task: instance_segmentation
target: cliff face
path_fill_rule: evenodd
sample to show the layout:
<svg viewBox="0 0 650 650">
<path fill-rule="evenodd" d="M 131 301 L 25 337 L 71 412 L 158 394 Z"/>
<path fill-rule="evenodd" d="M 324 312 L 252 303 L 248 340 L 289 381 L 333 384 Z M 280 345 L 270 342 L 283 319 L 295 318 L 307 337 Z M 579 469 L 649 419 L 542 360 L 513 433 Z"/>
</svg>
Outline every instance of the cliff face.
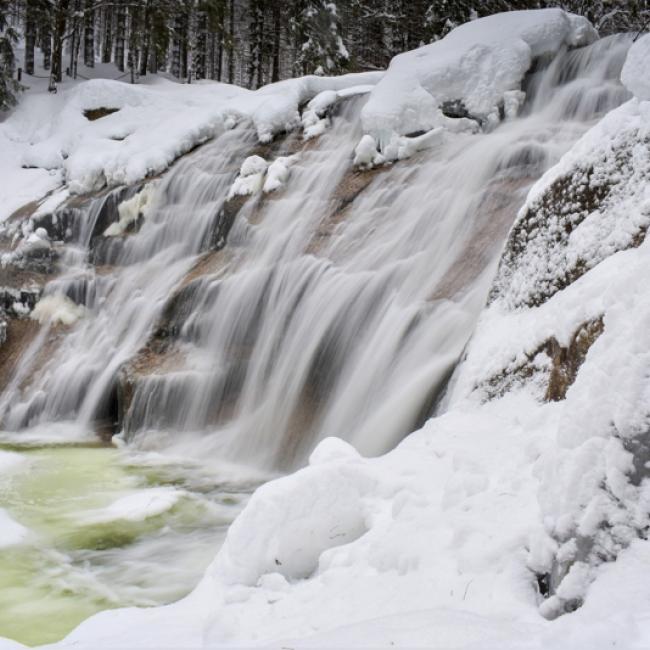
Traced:
<svg viewBox="0 0 650 650">
<path fill-rule="evenodd" d="M 550 444 L 539 467 L 539 500 L 544 526 L 531 543 L 528 564 L 537 574 L 541 593 L 547 597 L 540 609 L 549 618 L 580 605 L 600 563 L 613 559 L 636 538 L 647 536 L 650 498 L 647 463 L 650 458 L 650 335 L 650 300 L 647 290 L 650 256 L 646 234 L 650 219 L 650 102 L 636 98 L 609 114 L 582 138 L 565 157 L 534 186 L 510 234 L 489 299 L 458 375 L 452 402 L 458 405 L 465 400 L 484 402 L 519 393 L 533 397 L 539 405 L 540 417 L 548 417 Z"/>
</svg>

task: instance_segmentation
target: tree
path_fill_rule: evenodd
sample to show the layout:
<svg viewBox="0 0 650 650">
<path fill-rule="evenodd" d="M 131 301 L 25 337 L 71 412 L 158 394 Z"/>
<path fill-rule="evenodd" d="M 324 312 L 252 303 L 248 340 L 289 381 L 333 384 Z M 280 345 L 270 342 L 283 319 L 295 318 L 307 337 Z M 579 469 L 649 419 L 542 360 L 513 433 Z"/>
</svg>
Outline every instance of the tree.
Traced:
<svg viewBox="0 0 650 650">
<path fill-rule="evenodd" d="M 298 48 L 296 63 L 297 70 L 303 74 L 338 74 L 345 68 L 349 59 L 349 54 L 342 40 L 337 8 L 334 3 L 321 0 L 307 0 L 301 3 L 302 9 L 296 17 L 295 30 Z"/>
<path fill-rule="evenodd" d="M 36 43 L 37 29 L 37 19 L 38 11 L 37 0 L 26 0 L 25 6 L 24 33 L 25 46 L 24 57 L 24 71 L 30 75 L 34 75 L 34 55 Z"/>
<path fill-rule="evenodd" d="M 15 29 L 10 25 L 8 20 L 9 4 L 8 0 L 0 0 L 0 110 L 6 110 L 15 104 L 16 100 L 16 94 L 19 88 L 18 84 L 13 77 L 15 66 L 14 46 L 18 39 L 18 35 Z"/>
</svg>

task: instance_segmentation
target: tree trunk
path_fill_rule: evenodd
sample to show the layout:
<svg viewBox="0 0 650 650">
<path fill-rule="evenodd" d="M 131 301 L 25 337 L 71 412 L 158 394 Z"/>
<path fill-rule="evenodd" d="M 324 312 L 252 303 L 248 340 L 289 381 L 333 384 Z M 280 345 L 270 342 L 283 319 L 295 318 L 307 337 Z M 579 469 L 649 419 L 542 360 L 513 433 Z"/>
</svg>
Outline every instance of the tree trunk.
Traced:
<svg viewBox="0 0 650 650">
<path fill-rule="evenodd" d="M 152 29 L 151 20 L 150 21 L 151 15 L 149 8 L 148 2 L 145 2 L 143 20 L 142 19 L 143 31 L 142 48 L 140 60 L 140 75 L 143 76 L 147 75 L 150 55 L 150 33 Z"/>
<path fill-rule="evenodd" d="M 117 2 L 116 15 L 116 26 L 115 49 L 115 64 L 120 72 L 124 72 L 125 68 L 125 49 L 126 27 L 126 8 L 122 1 Z"/>
<path fill-rule="evenodd" d="M 62 71 L 63 40 L 66 24 L 66 17 L 69 7 L 69 0 L 60 0 L 57 7 L 55 15 L 54 31 L 52 37 L 52 60 L 49 90 L 56 91 L 56 83 L 62 82 L 63 69 Z"/>
<path fill-rule="evenodd" d="M 51 30 L 52 18 L 49 10 L 47 10 L 42 12 L 39 22 L 39 37 L 41 49 L 43 57 L 43 67 L 45 70 L 49 70 L 51 66 L 52 28 Z"/>
<path fill-rule="evenodd" d="M 273 44 L 272 63 L 271 82 L 277 82 L 280 78 L 280 56 L 281 34 L 281 8 L 278 2 L 273 4 Z"/>
<path fill-rule="evenodd" d="M 234 82 L 234 27 L 235 19 L 234 21 L 235 4 L 234 0 L 230 0 L 229 5 L 229 22 L 228 45 L 228 83 L 233 84 Z"/>
<path fill-rule="evenodd" d="M 110 63 L 113 46 L 113 14 L 112 7 L 109 5 L 103 9 L 103 26 L 102 49 L 102 63 Z"/>
<path fill-rule="evenodd" d="M 84 25 L 84 65 L 93 68 L 95 60 L 95 14 L 93 6 L 93 0 L 85 0 Z"/>
<path fill-rule="evenodd" d="M 32 75 L 34 74 L 34 54 L 36 39 L 36 13 L 35 0 L 27 0 L 25 8 L 25 45 L 24 68 L 25 73 Z"/>
</svg>

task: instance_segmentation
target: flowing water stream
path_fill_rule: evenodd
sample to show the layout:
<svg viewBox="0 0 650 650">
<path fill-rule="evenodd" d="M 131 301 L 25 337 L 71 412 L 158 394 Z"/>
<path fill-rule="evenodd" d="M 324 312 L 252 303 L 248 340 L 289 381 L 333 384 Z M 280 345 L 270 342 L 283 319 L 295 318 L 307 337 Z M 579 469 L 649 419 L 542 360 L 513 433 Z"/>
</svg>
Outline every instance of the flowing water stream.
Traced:
<svg viewBox="0 0 650 650">
<path fill-rule="evenodd" d="M 303 464 L 317 441 L 331 434 L 348 440 L 364 454 L 383 454 L 440 408 L 442 394 L 482 309 L 504 240 L 530 185 L 563 154 L 597 118 L 629 97 L 617 80 L 630 39 L 618 36 L 560 56 L 527 78 L 528 102 L 522 115 L 487 134 L 449 134 L 439 146 L 383 170 L 352 171 L 353 149 L 360 136 L 361 98 L 345 101 L 333 117 L 331 128 L 315 143 L 299 146 L 291 135 L 262 152 L 269 158 L 298 150 L 287 187 L 272 195 L 227 202 L 227 194 L 242 161 L 257 150 L 253 131 L 244 125 L 225 133 L 177 162 L 155 185 L 145 219 L 136 233 L 113 240 L 96 236 L 108 203 L 125 199 L 140 188 L 119 191 L 58 215 L 71 225 L 64 250 L 65 272 L 47 285 L 46 294 L 64 294 L 85 307 L 85 316 L 69 329 L 46 324 L 29 345 L 0 399 L 0 413 L 7 433 L 1 448 L 20 454 L 27 462 L 0 483 L 0 507 L 31 532 L 26 542 L 0 550 L 0 634 L 31 643 L 56 639 L 93 611 L 126 604 L 150 605 L 173 601 L 191 588 L 217 549 L 220 537 L 254 485 L 271 475 Z M 128 443 L 120 449 L 91 443 L 93 430 L 106 425 Z M 37 611 L 44 627 L 37 631 L 29 622 Z"/>
</svg>

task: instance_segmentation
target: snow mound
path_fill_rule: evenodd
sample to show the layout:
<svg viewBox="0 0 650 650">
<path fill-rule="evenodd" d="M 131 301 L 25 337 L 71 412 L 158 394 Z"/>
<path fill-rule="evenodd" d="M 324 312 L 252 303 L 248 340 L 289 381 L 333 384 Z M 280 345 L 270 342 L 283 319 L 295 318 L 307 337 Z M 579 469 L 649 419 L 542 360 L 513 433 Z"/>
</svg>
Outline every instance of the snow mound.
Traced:
<svg viewBox="0 0 650 650">
<path fill-rule="evenodd" d="M 78 305 L 65 295 L 61 294 L 54 294 L 42 298 L 36 305 L 30 315 L 32 319 L 37 321 L 41 324 L 50 323 L 55 324 L 60 324 L 68 326 L 72 325 L 85 316 L 86 310 L 84 306 Z"/>
<path fill-rule="evenodd" d="M 627 89 L 631 92 L 639 99 L 645 101 L 650 101 L 650 71 L 648 67 L 650 60 L 650 34 L 646 34 L 631 46 L 621 73 L 621 80 Z"/>
<path fill-rule="evenodd" d="M 493 15 L 461 25 L 441 40 L 393 58 L 386 74 L 373 89 L 362 113 L 362 122 L 365 133 L 373 137 L 384 155 L 394 137 L 429 131 L 445 122 L 443 108 L 448 103 L 454 103 L 469 116 L 487 126 L 497 123 L 505 109 L 511 115 L 522 100 L 521 95 L 512 95 L 513 91 L 519 91 L 523 79 L 535 57 L 557 52 L 561 47 L 586 45 L 597 39 L 597 33 L 586 19 L 556 8 L 532 11 L 517 11 Z"/>
<path fill-rule="evenodd" d="M 29 536 L 29 530 L 17 522 L 2 508 L 0 508 L 0 549 L 2 549 L 22 544 L 26 541 Z"/>
<path fill-rule="evenodd" d="M 119 520 L 133 522 L 140 522 L 152 517 L 160 515 L 174 507 L 179 500 L 186 494 L 182 491 L 169 487 L 157 487 L 139 491 L 133 494 L 120 498 L 104 509 L 91 513 L 85 517 L 85 523 L 106 523 Z"/>
<path fill-rule="evenodd" d="M 255 585 L 261 577 L 267 574 L 281 574 L 285 579 L 292 580 L 310 577 L 317 569 L 322 554 L 329 549 L 349 543 L 363 535 L 367 529 L 367 512 L 362 498 L 372 485 L 372 481 L 354 462 L 354 456 L 347 456 L 353 463 L 333 464 L 319 464 L 264 485 L 256 491 L 244 511 L 230 528 L 225 542 L 212 567 L 212 576 L 227 584 Z M 332 456 L 328 449 L 324 454 Z"/>
</svg>

